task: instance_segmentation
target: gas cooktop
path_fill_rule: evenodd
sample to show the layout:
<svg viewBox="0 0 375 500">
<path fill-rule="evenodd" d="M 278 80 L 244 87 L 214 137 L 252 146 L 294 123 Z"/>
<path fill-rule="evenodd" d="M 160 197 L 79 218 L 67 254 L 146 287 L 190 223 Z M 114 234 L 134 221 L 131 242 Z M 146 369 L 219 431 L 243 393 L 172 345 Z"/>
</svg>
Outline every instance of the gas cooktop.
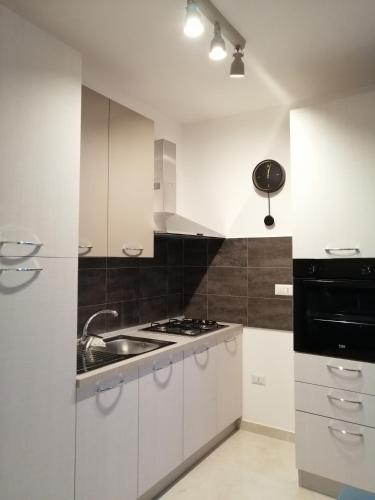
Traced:
<svg viewBox="0 0 375 500">
<path fill-rule="evenodd" d="M 225 325 L 220 324 L 213 320 L 191 319 L 171 319 L 164 322 L 154 322 L 148 327 L 141 330 L 162 333 L 179 335 L 196 336 L 212 332 L 225 327 Z"/>
</svg>

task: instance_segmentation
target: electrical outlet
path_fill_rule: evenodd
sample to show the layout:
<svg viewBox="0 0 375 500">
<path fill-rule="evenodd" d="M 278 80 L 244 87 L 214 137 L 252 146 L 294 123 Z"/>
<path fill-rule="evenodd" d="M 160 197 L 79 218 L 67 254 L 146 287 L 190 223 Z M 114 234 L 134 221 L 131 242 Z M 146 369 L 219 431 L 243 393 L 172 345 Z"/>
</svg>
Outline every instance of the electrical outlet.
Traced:
<svg viewBox="0 0 375 500">
<path fill-rule="evenodd" d="M 266 385 L 266 381 L 265 376 L 253 375 L 251 376 L 252 384 L 264 386 Z"/>
<path fill-rule="evenodd" d="M 287 284 L 275 284 L 275 295 L 288 296 L 292 296 L 293 294 L 293 285 Z"/>
</svg>

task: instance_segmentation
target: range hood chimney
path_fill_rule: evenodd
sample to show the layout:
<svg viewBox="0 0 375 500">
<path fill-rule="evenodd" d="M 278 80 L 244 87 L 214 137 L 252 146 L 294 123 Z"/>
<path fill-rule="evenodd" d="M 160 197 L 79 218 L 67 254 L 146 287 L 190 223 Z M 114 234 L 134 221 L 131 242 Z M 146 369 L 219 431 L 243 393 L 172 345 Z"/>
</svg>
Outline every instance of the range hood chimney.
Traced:
<svg viewBox="0 0 375 500">
<path fill-rule="evenodd" d="M 154 228 L 156 234 L 168 234 L 198 236 L 224 238 L 224 235 L 184 217 L 176 212 L 176 145 L 168 140 L 160 139 L 155 142 L 155 163 L 154 186 Z"/>
</svg>

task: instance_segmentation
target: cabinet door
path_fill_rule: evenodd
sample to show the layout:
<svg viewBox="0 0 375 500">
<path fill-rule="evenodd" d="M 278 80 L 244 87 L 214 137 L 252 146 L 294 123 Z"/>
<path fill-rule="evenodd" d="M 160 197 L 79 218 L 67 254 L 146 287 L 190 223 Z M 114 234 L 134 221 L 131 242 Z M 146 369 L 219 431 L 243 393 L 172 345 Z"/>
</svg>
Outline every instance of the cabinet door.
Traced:
<svg viewBox="0 0 375 500">
<path fill-rule="evenodd" d="M 237 331 L 227 334 L 217 346 L 217 359 L 218 403 L 218 433 L 242 416 L 242 333 Z"/>
<path fill-rule="evenodd" d="M 0 244 L 0 254 L 4 256 L 24 256 L 34 254 L 51 257 L 72 257 L 77 255 L 80 136 L 81 94 L 81 60 L 79 54 L 10 11 L 1 6 L 0 17 L 0 138 L 1 162 L 0 187 L 0 241 L 29 241 L 35 243 L 43 243 L 43 246 L 5 243 Z"/>
<path fill-rule="evenodd" d="M 74 493 L 75 389 L 76 367 L 76 305 L 77 259 L 55 259 L 38 257 L 26 261 L 21 267 L 41 268 L 41 271 L 4 271 L 0 273 L 0 322 L 1 338 L 0 361 L 0 498 L 23 500 L 72 500 Z M 0 268 L 19 268 L 18 258 L 0 258 Z"/>
<path fill-rule="evenodd" d="M 137 113 L 110 100 L 109 156 L 109 189 L 108 212 L 108 256 L 153 257 L 153 187 L 154 165 L 154 125 L 152 121 Z"/>
<path fill-rule="evenodd" d="M 115 378 L 99 382 L 95 385 L 80 389 L 77 394 L 76 463 L 76 500 L 133 500 L 137 498 L 138 423 L 138 374 L 136 368 L 123 375 L 119 375 Z"/>
<path fill-rule="evenodd" d="M 80 209 L 79 232 L 79 256 L 107 256 L 107 210 L 108 188 L 108 147 L 109 113 L 109 99 L 83 86 L 82 94 L 81 155 L 80 184 Z"/>
<path fill-rule="evenodd" d="M 139 394 L 139 495 L 141 495 L 178 466 L 183 461 L 183 368 L 182 353 L 177 353 L 160 357 L 140 369 Z"/>
<path fill-rule="evenodd" d="M 298 109 L 291 112 L 291 151 L 293 207 L 293 258 L 369 257 L 373 257 L 375 253 L 375 235 L 366 222 L 374 209 L 373 187 L 375 182 L 375 170 L 373 166 L 375 158 L 375 91 L 354 96 L 337 99 L 314 107 Z"/>
<path fill-rule="evenodd" d="M 200 343 L 184 352 L 184 459 L 188 458 L 192 454 L 203 446 L 215 436 L 217 432 L 217 387 L 216 346 L 214 340 L 207 340 L 206 342 Z"/>
</svg>

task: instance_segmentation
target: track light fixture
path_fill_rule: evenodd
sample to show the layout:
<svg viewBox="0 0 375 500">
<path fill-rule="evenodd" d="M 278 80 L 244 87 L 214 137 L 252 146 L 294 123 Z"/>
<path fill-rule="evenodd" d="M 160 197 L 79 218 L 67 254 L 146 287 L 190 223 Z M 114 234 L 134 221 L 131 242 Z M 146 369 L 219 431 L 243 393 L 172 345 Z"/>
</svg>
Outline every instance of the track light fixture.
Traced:
<svg viewBox="0 0 375 500">
<path fill-rule="evenodd" d="M 214 30 L 214 37 L 211 42 L 209 56 L 211 60 L 218 61 L 224 59 L 227 55 L 225 46 L 225 42 L 222 36 L 221 32 L 221 28 L 219 23 L 215 21 Z"/>
<path fill-rule="evenodd" d="M 225 58 L 227 54 L 223 36 L 232 43 L 236 50 L 233 55 L 234 59 L 231 65 L 230 76 L 234 78 L 242 77 L 245 75 L 243 57 L 243 51 L 247 42 L 242 35 L 237 31 L 216 7 L 211 0 L 187 0 L 186 13 L 186 18 L 184 28 L 185 35 L 192 38 L 196 38 L 203 33 L 204 29 L 202 21 L 202 15 L 206 17 L 214 26 L 214 37 L 210 45 L 209 57 L 213 60 L 221 60 Z"/>
<path fill-rule="evenodd" d="M 233 55 L 233 60 L 231 64 L 230 73 L 230 77 L 233 78 L 240 78 L 245 76 L 245 72 L 244 63 L 242 59 L 244 55 L 241 47 L 240 46 L 236 46 L 236 51 Z"/>
<path fill-rule="evenodd" d="M 184 30 L 185 35 L 191 38 L 196 38 L 200 36 L 204 31 L 204 27 L 202 21 L 201 15 L 196 4 L 193 0 L 188 0 L 186 8 L 186 17 L 185 21 Z"/>
</svg>

